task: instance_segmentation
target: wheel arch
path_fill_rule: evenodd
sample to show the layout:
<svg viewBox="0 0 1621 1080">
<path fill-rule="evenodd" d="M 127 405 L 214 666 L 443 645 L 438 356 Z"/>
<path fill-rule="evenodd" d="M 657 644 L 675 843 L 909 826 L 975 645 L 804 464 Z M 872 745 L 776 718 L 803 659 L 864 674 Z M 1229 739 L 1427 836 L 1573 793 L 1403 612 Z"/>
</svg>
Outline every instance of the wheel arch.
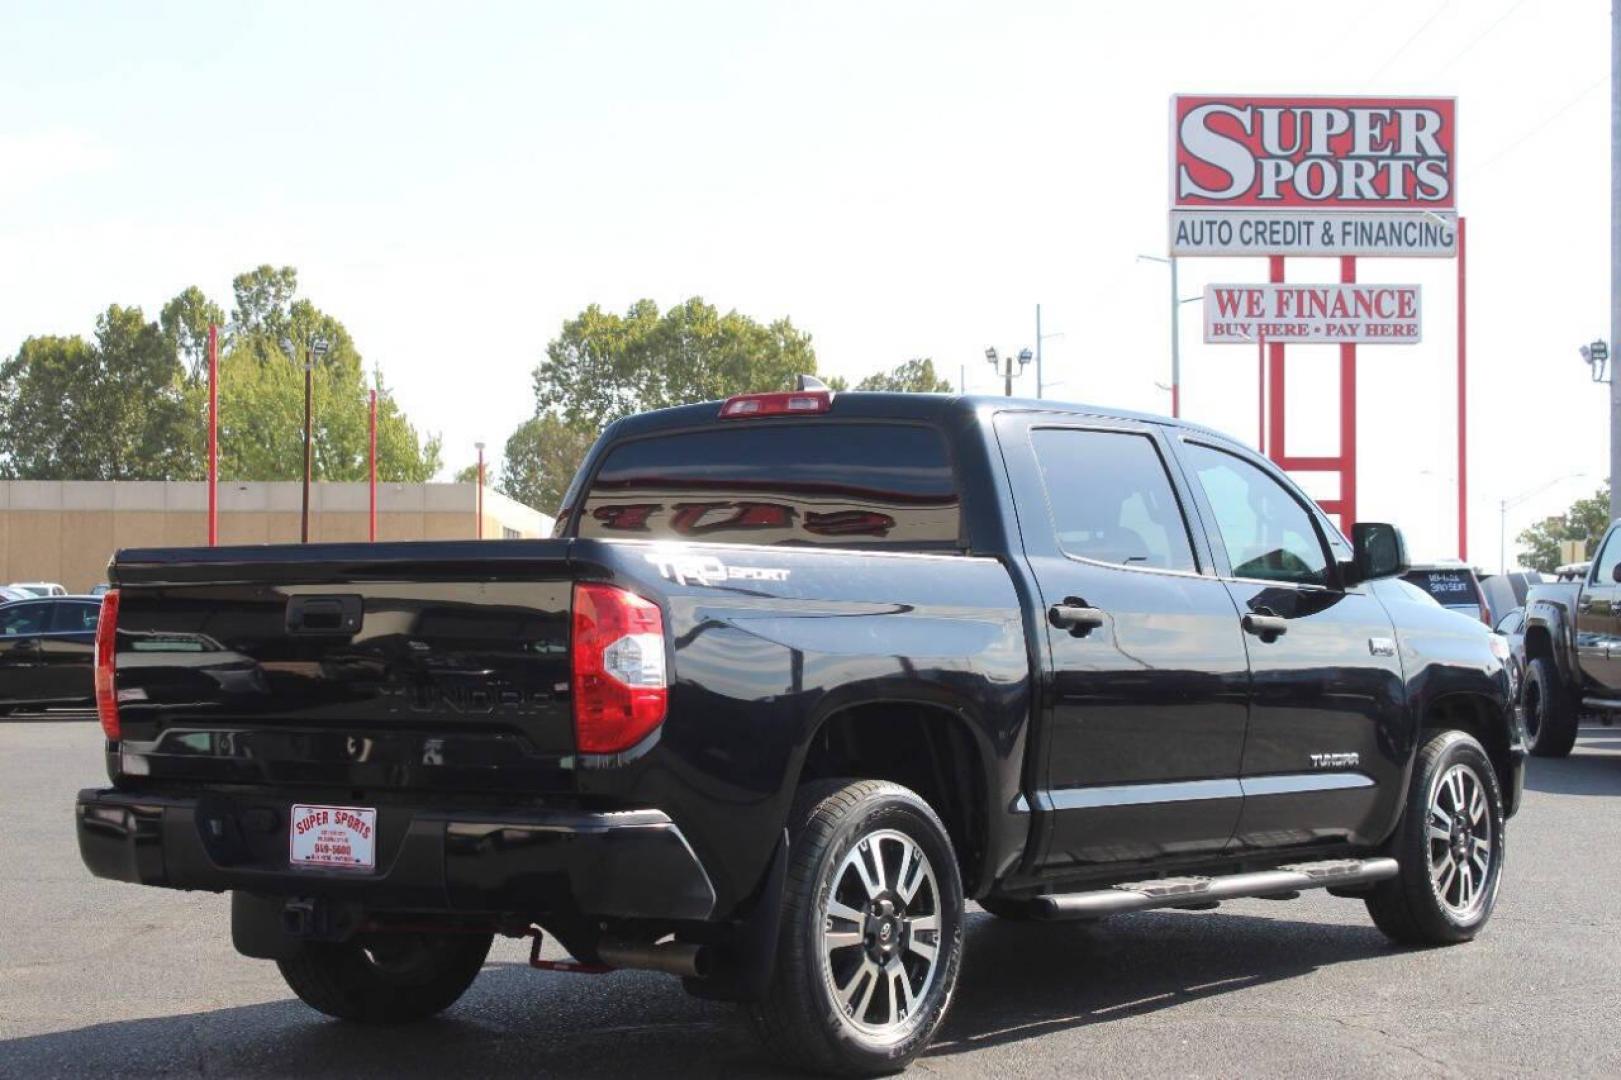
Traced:
<svg viewBox="0 0 1621 1080">
<path fill-rule="evenodd" d="M 960 712 L 933 702 L 874 701 L 844 705 L 824 717 L 811 732 L 798 771 L 796 785 L 822 779 L 842 778 L 890 780 L 916 791 L 939 815 L 955 848 L 965 893 L 974 897 L 989 887 L 991 875 L 990 789 L 994 781 L 989 765 L 990 756 L 974 726 Z"/>
<path fill-rule="evenodd" d="M 1480 742 L 1492 764 L 1504 802 L 1505 813 L 1511 817 L 1517 810 L 1520 791 L 1515 778 L 1523 751 L 1519 749 L 1514 721 L 1493 698 L 1482 694 L 1461 691 L 1443 695 L 1430 703 L 1424 712 L 1423 725 L 1425 736 L 1445 730 L 1461 730 Z"/>
</svg>

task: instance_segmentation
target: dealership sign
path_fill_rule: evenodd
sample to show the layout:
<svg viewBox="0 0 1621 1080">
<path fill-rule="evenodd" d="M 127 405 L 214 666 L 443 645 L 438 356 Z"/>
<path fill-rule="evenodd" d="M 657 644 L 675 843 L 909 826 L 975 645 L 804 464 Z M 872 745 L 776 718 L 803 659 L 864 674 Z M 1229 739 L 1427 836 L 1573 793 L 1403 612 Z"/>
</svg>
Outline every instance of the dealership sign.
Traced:
<svg viewBox="0 0 1621 1080">
<path fill-rule="evenodd" d="M 1180 255 L 1454 255 L 1456 250 L 1456 102 L 1448 98 L 1263 97 L 1243 95 L 1178 95 L 1172 101 L 1171 252 Z"/>
<path fill-rule="evenodd" d="M 1419 285 L 1274 283 L 1270 284 L 1207 285 L 1204 296 L 1204 342 L 1231 344 L 1254 342 L 1412 344 L 1421 340 L 1421 291 Z"/>
</svg>

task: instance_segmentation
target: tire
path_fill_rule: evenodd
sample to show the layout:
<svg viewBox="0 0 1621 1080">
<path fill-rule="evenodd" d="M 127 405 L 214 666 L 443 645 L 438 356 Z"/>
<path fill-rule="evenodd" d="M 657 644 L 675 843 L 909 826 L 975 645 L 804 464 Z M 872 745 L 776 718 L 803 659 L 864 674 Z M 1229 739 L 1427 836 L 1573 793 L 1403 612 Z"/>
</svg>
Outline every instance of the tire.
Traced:
<svg viewBox="0 0 1621 1080">
<path fill-rule="evenodd" d="M 377 935 L 342 943 L 306 942 L 294 957 L 276 961 L 283 977 L 295 994 L 310 1007 L 335 1018 L 369 1024 L 399 1024 L 423 1019 L 443 1011 L 460 998 L 480 971 L 492 943 L 493 934 L 448 933 L 433 935 L 399 934 Z"/>
<path fill-rule="evenodd" d="M 1527 748 L 1531 754 L 1541 757 L 1565 757 L 1571 752 L 1577 736 L 1579 718 L 1555 663 L 1550 657 L 1538 657 L 1529 662 L 1521 695 L 1525 718 Z"/>
<path fill-rule="evenodd" d="M 988 896 L 978 901 L 983 910 L 999 919 L 1014 922 L 1032 922 L 1038 919 L 1033 902 L 1025 899 Z"/>
<path fill-rule="evenodd" d="M 1471 940 L 1488 922 L 1499 890 L 1506 848 L 1503 802 L 1494 767 L 1482 746 L 1468 733 L 1452 730 L 1437 733 L 1424 744 L 1417 757 L 1402 820 L 1389 848 L 1401 867 L 1397 877 L 1379 882 L 1365 901 L 1374 922 L 1390 939 L 1405 945 L 1446 945 Z"/>
<path fill-rule="evenodd" d="M 947 1012 L 961 964 L 964 899 L 955 855 L 947 832 L 930 806 L 910 789 L 885 781 L 827 781 L 803 787 L 796 799 L 790 823 L 790 856 L 777 958 L 772 981 L 762 1000 L 748 1007 L 751 1022 L 768 1049 L 785 1065 L 846 1076 L 876 1076 L 901 1071 L 927 1046 Z"/>
</svg>

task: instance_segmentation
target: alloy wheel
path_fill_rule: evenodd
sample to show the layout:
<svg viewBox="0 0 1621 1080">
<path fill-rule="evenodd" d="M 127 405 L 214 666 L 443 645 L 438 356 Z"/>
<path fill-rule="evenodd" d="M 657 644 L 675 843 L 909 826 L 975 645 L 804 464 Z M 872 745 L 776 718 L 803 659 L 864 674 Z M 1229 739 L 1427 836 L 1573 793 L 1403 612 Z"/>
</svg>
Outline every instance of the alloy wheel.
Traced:
<svg viewBox="0 0 1621 1080">
<path fill-rule="evenodd" d="M 851 848 L 832 878 L 823 913 L 821 941 L 823 977 L 842 1022 L 868 1037 L 884 1038 L 900 1034 L 926 998 L 936 976 L 941 932 L 941 899 L 934 868 L 919 844 L 904 833 L 885 829 L 867 834 Z"/>
<path fill-rule="evenodd" d="M 1464 922 L 1476 916 L 1489 899 L 1497 857 L 1493 841 L 1493 822 L 1484 782 L 1471 766 L 1457 762 L 1438 775 L 1430 791 L 1427 830 L 1430 878 L 1436 897 L 1454 918 Z"/>
</svg>

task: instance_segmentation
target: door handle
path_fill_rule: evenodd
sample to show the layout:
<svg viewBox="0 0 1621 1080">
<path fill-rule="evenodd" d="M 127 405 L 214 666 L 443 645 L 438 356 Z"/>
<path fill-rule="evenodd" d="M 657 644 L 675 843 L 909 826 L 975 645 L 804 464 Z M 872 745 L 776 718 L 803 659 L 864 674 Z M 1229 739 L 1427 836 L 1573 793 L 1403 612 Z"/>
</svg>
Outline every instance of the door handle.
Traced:
<svg viewBox="0 0 1621 1080">
<path fill-rule="evenodd" d="M 1055 627 L 1068 630 L 1072 636 L 1084 637 L 1092 630 L 1102 626 L 1106 620 L 1106 615 L 1102 610 L 1088 606 L 1083 603 L 1066 602 L 1049 607 L 1048 615 L 1050 623 Z"/>
<path fill-rule="evenodd" d="M 36 653 L 40 651 L 42 646 L 38 639 L 28 638 L 23 640 L 16 642 L 11 651 L 14 653 Z"/>
<path fill-rule="evenodd" d="M 1259 637 L 1265 642 L 1271 642 L 1288 632 L 1288 621 L 1280 616 L 1251 613 L 1245 613 L 1242 618 L 1242 627 L 1246 632 Z"/>
</svg>

